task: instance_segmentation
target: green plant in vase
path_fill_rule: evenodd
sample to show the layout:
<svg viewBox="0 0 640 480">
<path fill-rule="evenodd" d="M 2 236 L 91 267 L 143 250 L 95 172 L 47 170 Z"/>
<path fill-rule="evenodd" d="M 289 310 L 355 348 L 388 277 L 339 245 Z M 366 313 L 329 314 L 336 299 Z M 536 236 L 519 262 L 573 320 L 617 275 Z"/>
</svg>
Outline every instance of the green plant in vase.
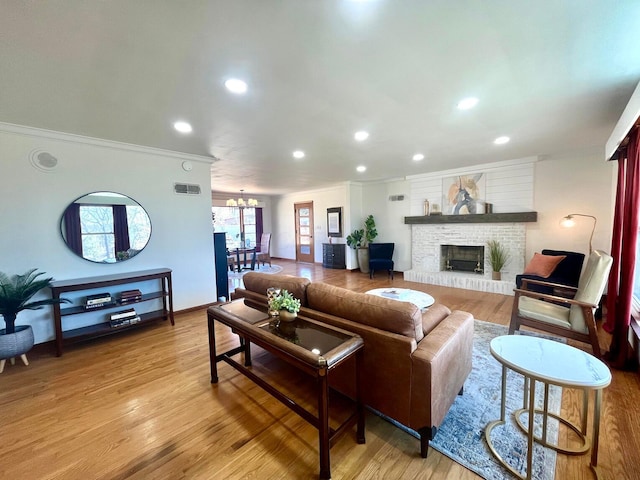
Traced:
<svg viewBox="0 0 640 480">
<path fill-rule="evenodd" d="M 301 302 L 285 289 L 282 289 L 280 293 L 269 301 L 269 309 L 272 310 L 279 311 L 280 319 L 286 321 L 295 319 L 301 307 Z"/>
<path fill-rule="evenodd" d="M 71 303 L 66 299 L 49 298 L 32 302 L 28 302 L 36 293 L 45 288 L 50 287 L 52 278 L 39 278 L 44 272 L 35 273 L 37 269 L 31 269 L 24 274 L 10 276 L 0 271 L 0 313 L 3 317 L 6 329 L 0 330 L 0 372 L 2 372 L 6 359 L 20 356 L 25 364 L 28 365 L 25 353 L 33 347 L 34 341 L 33 332 L 31 326 L 15 326 L 17 315 L 21 310 L 36 310 L 48 305 L 60 303 Z"/>
<path fill-rule="evenodd" d="M 487 241 L 489 262 L 492 268 L 492 279 L 497 280 L 501 280 L 501 269 L 507 264 L 510 259 L 510 256 L 508 251 L 501 243 L 496 240 Z"/>
</svg>

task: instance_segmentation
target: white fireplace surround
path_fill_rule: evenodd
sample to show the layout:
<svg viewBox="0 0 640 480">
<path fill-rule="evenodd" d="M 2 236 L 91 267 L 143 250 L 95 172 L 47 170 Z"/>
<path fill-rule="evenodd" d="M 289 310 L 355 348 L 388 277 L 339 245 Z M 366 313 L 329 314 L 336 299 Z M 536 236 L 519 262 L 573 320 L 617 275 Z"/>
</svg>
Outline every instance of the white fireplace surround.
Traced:
<svg viewBox="0 0 640 480">
<path fill-rule="evenodd" d="M 412 224 L 412 269 L 404 272 L 404 280 L 458 288 L 511 295 L 515 286 L 515 276 L 524 270 L 526 231 L 525 223 L 476 223 L 472 224 Z M 502 281 L 491 280 L 492 273 L 488 257 L 488 248 L 485 248 L 485 270 L 484 274 L 440 271 L 441 261 L 441 245 L 469 245 L 486 246 L 489 240 L 498 240 L 509 253 L 510 260 L 502 271 Z"/>
</svg>

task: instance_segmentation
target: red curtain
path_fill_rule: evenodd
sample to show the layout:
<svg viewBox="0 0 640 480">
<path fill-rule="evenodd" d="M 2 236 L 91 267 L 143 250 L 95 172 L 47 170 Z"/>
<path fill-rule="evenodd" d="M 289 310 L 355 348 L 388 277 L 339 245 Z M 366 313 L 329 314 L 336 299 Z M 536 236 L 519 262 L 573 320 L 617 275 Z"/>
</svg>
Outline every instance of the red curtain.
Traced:
<svg viewBox="0 0 640 480">
<path fill-rule="evenodd" d="M 612 246 L 611 250 L 614 261 L 609 278 L 607 300 L 607 319 L 603 329 L 613 334 L 611 345 L 607 357 L 613 366 L 622 368 L 626 365 L 629 357 L 628 336 L 631 317 L 631 310 L 633 290 L 634 268 L 636 261 L 636 244 L 638 236 L 640 197 L 640 153 L 638 148 L 640 141 L 640 130 L 636 127 L 630 133 L 626 152 L 621 152 L 618 167 L 618 182 L 616 196 L 616 207 L 614 220 Z"/>
</svg>

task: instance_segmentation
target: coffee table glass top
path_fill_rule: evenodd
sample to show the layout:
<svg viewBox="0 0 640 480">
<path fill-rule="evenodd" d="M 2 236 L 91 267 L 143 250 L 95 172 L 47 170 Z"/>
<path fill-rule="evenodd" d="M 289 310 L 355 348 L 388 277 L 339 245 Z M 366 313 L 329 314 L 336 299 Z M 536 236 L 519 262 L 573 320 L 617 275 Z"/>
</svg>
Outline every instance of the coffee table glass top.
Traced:
<svg viewBox="0 0 640 480">
<path fill-rule="evenodd" d="M 342 344 L 353 337 L 352 335 L 344 334 L 338 331 L 326 328 L 316 323 L 309 322 L 303 319 L 299 318 L 293 321 L 282 321 L 277 317 L 272 317 L 274 319 L 258 327 L 318 355 L 323 355 Z"/>
<path fill-rule="evenodd" d="M 605 388 L 611 381 L 611 374 L 607 366 L 601 361 L 592 355 L 569 345 L 551 340 L 527 335 L 505 335 L 493 339 L 490 344 L 490 349 L 493 356 L 513 370 L 528 376 L 556 385 L 571 387 Z"/>
<path fill-rule="evenodd" d="M 435 299 L 429 294 L 419 291 L 408 289 L 394 288 L 391 287 L 387 288 L 379 288 L 370 290 L 364 293 L 386 298 L 413 303 L 415 305 L 419 308 L 422 309 L 429 307 L 435 303 Z"/>
</svg>

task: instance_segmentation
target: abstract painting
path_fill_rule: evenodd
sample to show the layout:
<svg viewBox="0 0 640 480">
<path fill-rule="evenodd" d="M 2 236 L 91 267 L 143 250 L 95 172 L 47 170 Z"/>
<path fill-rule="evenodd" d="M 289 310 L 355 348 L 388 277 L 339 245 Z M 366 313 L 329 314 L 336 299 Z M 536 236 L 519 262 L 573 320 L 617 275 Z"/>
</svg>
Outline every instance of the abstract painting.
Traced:
<svg viewBox="0 0 640 480">
<path fill-rule="evenodd" d="M 443 190 L 442 213 L 446 215 L 464 215 L 469 214 L 484 213 L 484 205 L 482 201 L 484 197 L 486 188 L 486 176 L 482 173 L 475 173 L 477 174 L 461 175 L 443 178 Z"/>
</svg>

